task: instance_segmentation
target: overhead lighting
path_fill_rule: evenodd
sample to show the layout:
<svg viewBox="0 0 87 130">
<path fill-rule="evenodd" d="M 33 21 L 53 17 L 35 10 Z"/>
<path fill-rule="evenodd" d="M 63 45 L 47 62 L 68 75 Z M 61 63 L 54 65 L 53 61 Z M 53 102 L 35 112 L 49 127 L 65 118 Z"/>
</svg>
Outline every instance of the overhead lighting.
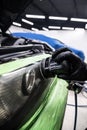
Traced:
<svg viewBox="0 0 87 130">
<path fill-rule="evenodd" d="M 23 20 L 21 21 L 31 25 L 34 25 L 34 23 L 25 19 L 21 19 Z"/>
<path fill-rule="evenodd" d="M 45 19 L 45 16 L 43 15 L 30 15 L 26 14 L 26 17 L 29 18 L 34 18 L 41 19 Z"/>
<path fill-rule="evenodd" d="M 42 27 L 43 30 L 48 31 L 48 28 Z"/>
<path fill-rule="evenodd" d="M 85 26 L 85 29 L 87 29 L 87 23 Z"/>
<path fill-rule="evenodd" d="M 39 30 L 35 28 L 31 28 L 31 30 L 36 31 L 37 31 Z"/>
<path fill-rule="evenodd" d="M 67 30 L 74 30 L 74 28 L 72 27 L 62 27 L 62 29 Z"/>
<path fill-rule="evenodd" d="M 22 25 L 19 23 L 13 22 L 12 24 L 20 27 Z"/>
<path fill-rule="evenodd" d="M 79 22 L 87 22 L 87 19 L 75 18 L 71 18 L 70 20 L 72 21 Z"/>
<path fill-rule="evenodd" d="M 58 17 L 54 16 L 50 16 L 47 18 L 54 20 L 68 20 L 68 18 L 66 17 Z"/>
<path fill-rule="evenodd" d="M 75 30 L 84 30 L 84 28 L 75 28 Z"/>
<path fill-rule="evenodd" d="M 49 29 L 60 29 L 62 27 L 58 26 L 48 26 Z"/>
</svg>

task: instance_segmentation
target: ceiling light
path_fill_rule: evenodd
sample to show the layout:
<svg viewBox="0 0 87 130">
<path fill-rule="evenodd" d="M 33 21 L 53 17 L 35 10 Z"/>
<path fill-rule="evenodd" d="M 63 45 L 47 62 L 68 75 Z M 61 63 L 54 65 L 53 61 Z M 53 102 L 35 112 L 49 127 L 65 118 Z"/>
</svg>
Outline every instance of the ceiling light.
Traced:
<svg viewBox="0 0 87 130">
<path fill-rule="evenodd" d="M 59 17 L 53 16 L 49 16 L 49 19 L 56 20 L 68 20 L 68 18 L 66 17 Z"/>
<path fill-rule="evenodd" d="M 42 27 L 43 30 L 48 31 L 48 28 Z"/>
<path fill-rule="evenodd" d="M 31 28 L 31 30 L 36 31 L 37 31 L 39 30 L 35 28 Z"/>
<path fill-rule="evenodd" d="M 84 28 L 75 28 L 75 30 L 84 30 Z"/>
<path fill-rule="evenodd" d="M 13 22 L 12 24 L 17 26 L 21 26 L 21 24 L 19 23 Z"/>
<path fill-rule="evenodd" d="M 49 29 L 60 29 L 62 27 L 58 26 L 48 26 Z"/>
<path fill-rule="evenodd" d="M 34 23 L 25 19 L 21 19 L 23 20 L 21 21 L 31 25 L 34 25 Z"/>
<path fill-rule="evenodd" d="M 45 16 L 41 15 L 30 15 L 26 14 L 26 17 L 29 18 L 34 18 L 41 19 L 45 19 Z"/>
<path fill-rule="evenodd" d="M 72 27 L 62 27 L 62 29 L 69 30 L 74 30 L 74 28 Z"/>
<path fill-rule="evenodd" d="M 87 29 L 87 23 L 85 26 L 85 29 Z"/>
<path fill-rule="evenodd" d="M 87 22 L 87 19 L 75 18 L 71 18 L 70 20 L 72 21 L 79 22 Z"/>
</svg>

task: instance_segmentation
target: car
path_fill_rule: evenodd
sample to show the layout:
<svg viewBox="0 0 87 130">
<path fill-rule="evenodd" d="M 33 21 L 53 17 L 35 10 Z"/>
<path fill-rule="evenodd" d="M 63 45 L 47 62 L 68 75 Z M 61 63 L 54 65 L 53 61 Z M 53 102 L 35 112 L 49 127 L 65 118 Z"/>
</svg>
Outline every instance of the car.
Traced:
<svg viewBox="0 0 87 130">
<path fill-rule="evenodd" d="M 30 1 L 26 0 L 22 0 L 18 1 L 13 0 L 12 2 L 8 0 L 7 1 L 1 0 L 0 3 L 0 27 L 1 31 L 0 38 L 0 46 L 1 44 L 0 51 L 0 130 L 7 130 L 5 129 L 14 130 L 28 130 L 26 129 L 33 130 L 60 130 L 62 127 L 65 111 L 67 100 L 68 94 L 68 90 L 67 88 L 68 84 L 66 80 L 60 79 L 56 76 L 52 78 L 45 78 L 42 72 L 41 67 L 42 60 L 52 56 L 54 49 L 52 46 L 48 45 L 46 41 L 43 41 L 46 43 L 37 43 L 36 41 L 32 44 L 33 43 L 27 44 L 27 45 L 23 43 L 29 42 L 28 39 L 22 39 L 21 45 L 17 45 L 19 39 L 20 42 L 20 38 L 16 38 L 13 36 L 6 34 L 6 31 L 11 24 L 12 22 L 9 16 L 10 13 L 20 13 Z"/>
<path fill-rule="evenodd" d="M 53 51 L 54 51 L 60 48 L 65 47 L 69 48 L 69 49 L 77 55 L 83 60 L 85 60 L 85 56 L 83 51 L 72 47 L 71 46 L 67 46 L 66 44 L 61 41 L 57 39 L 55 39 L 51 37 L 47 36 L 43 34 L 36 33 L 32 32 L 13 32 L 12 35 L 16 38 L 23 38 L 32 40 L 36 40 L 37 42 L 37 40 L 43 42 L 44 42 L 49 46 L 51 46 L 49 47 L 53 49 Z"/>
<path fill-rule="evenodd" d="M 45 130 L 46 129 L 53 129 L 57 130 L 61 128 L 62 126 L 67 99 L 68 93 L 67 87 L 68 83 L 62 79 L 58 79 L 56 75 L 54 78 L 44 78 L 44 77 L 41 71 L 41 60 L 51 56 L 52 52 L 52 48 L 51 48 L 44 43 L 43 44 L 35 42 L 34 42 L 32 46 L 32 43 L 28 45 L 19 45 L 2 46 L 0 49 L 0 100 L 0 104 L 1 108 L 0 113 L 0 129 L 19 129 L 23 130 L 30 129 L 34 130 L 41 129 Z"/>
</svg>

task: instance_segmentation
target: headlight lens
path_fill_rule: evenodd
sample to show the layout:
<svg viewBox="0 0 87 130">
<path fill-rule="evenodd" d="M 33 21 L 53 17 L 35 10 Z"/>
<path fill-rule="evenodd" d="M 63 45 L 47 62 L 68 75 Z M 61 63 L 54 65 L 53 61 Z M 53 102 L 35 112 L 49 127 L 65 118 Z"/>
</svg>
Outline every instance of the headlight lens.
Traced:
<svg viewBox="0 0 87 130">
<path fill-rule="evenodd" d="M 35 72 L 33 68 L 32 70 L 30 70 L 26 73 L 25 78 L 25 86 L 26 94 L 30 94 L 32 91 L 34 87 L 35 81 Z"/>
</svg>

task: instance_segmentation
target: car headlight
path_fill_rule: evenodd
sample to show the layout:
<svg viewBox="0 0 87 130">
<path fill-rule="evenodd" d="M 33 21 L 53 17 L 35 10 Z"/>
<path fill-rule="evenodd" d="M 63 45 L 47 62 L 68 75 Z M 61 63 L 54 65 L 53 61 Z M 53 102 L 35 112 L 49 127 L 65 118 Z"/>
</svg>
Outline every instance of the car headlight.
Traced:
<svg viewBox="0 0 87 130">
<path fill-rule="evenodd" d="M 31 104 L 32 100 L 33 102 L 33 106 L 35 105 L 36 101 L 40 95 L 44 90 L 46 86 L 47 83 L 48 85 L 48 81 L 46 82 L 45 83 L 42 75 L 40 71 L 40 67 L 38 62 L 37 64 L 31 65 L 17 70 L 0 76 L 0 129 L 2 125 L 3 128 L 6 122 L 7 124 L 7 129 L 9 124 L 10 127 L 10 122 L 15 116 L 15 115 L 19 117 L 17 122 L 22 122 L 21 121 L 23 117 L 20 116 L 23 114 L 25 115 L 22 116 L 27 116 L 23 113 L 19 114 L 20 110 L 24 109 L 25 105 L 27 102 Z M 29 104 L 26 108 L 27 110 L 27 107 L 30 107 L 30 111 L 32 107 L 31 108 Z M 15 126 L 17 124 L 15 124 L 16 122 L 14 122 Z M 24 112 L 26 113 L 26 111 Z"/>
<path fill-rule="evenodd" d="M 31 94 L 34 88 L 35 82 L 35 71 L 36 70 L 32 69 L 27 72 L 25 74 L 23 78 L 25 79 L 23 79 L 23 83 L 22 87 L 23 93 L 24 95 L 28 95 Z"/>
</svg>

